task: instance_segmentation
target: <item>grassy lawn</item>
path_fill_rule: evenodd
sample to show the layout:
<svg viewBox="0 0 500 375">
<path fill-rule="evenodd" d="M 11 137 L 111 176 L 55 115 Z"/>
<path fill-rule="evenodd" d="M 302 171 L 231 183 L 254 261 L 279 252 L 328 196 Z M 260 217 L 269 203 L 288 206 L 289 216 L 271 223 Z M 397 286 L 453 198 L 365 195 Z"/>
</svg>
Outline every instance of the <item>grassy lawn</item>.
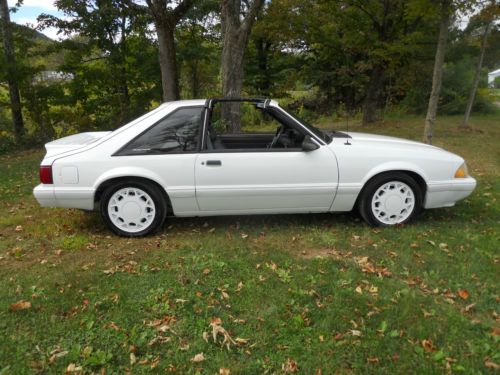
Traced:
<svg viewBox="0 0 500 375">
<path fill-rule="evenodd" d="M 172 219 L 158 236 L 142 239 L 125 239 L 111 236 L 96 213 L 86 213 L 75 210 L 39 208 L 31 195 L 43 151 L 0 157 L 0 374 L 51 373 L 181 373 L 230 374 L 283 373 L 325 374 L 338 373 L 441 373 L 446 372 L 485 373 L 498 371 L 500 360 L 500 292 L 500 204 L 497 197 L 500 190 L 500 117 L 473 118 L 473 130 L 462 132 L 457 129 L 460 118 L 447 117 L 438 121 L 435 143 L 465 157 L 480 185 L 471 197 L 452 208 L 427 211 L 410 226 L 373 230 L 351 214 L 266 216 Z M 423 122 L 421 118 L 391 118 L 368 129 L 353 124 L 350 129 L 420 139 Z M 335 124 L 342 131 L 344 124 Z"/>
</svg>

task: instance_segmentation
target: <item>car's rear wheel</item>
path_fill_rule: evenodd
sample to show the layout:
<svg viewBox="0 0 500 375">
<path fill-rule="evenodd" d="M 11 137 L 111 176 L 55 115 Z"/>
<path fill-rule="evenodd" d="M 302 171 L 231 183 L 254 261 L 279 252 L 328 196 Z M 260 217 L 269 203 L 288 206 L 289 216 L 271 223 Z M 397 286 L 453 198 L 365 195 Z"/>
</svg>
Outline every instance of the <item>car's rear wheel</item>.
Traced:
<svg viewBox="0 0 500 375">
<path fill-rule="evenodd" d="M 421 189 L 415 180 L 407 174 L 399 172 L 390 172 L 375 177 L 367 183 L 361 194 L 358 207 L 361 215 L 366 222 L 375 226 L 391 226 L 405 223 L 413 219 L 421 210 L 423 198 Z"/>
<path fill-rule="evenodd" d="M 101 199 L 100 210 L 104 221 L 109 228 L 115 233 L 121 236 L 132 237 L 138 237 L 151 234 L 158 230 L 163 224 L 165 220 L 167 211 L 167 205 L 162 193 L 158 187 L 153 184 L 145 182 L 138 181 L 136 182 L 121 182 L 108 187 L 104 192 Z"/>
</svg>

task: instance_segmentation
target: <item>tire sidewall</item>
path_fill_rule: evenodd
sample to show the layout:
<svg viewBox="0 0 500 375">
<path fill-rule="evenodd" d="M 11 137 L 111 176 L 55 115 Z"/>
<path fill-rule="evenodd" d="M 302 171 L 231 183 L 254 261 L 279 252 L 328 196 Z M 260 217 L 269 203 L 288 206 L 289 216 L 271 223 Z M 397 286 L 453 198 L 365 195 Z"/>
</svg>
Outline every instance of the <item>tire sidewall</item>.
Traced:
<svg viewBox="0 0 500 375">
<path fill-rule="evenodd" d="M 100 205 L 100 210 L 103 220 L 109 229 L 119 236 L 128 237 L 142 237 L 156 232 L 163 224 L 166 218 L 167 210 L 167 205 L 162 193 L 158 187 L 150 183 L 137 181 L 129 182 L 124 181 L 112 185 L 105 190 L 101 198 Z M 150 225 L 144 230 L 137 232 L 127 232 L 116 226 L 109 217 L 108 208 L 109 201 L 115 192 L 124 188 L 137 188 L 142 190 L 150 196 L 155 205 L 155 217 Z"/>
<path fill-rule="evenodd" d="M 374 226 L 379 226 L 390 227 L 404 224 L 412 220 L 421 210 L 423 203 L 423 194 L 422 190 L 416 181 L 411 177 L 403 173 L 395 172 L 391 172 L 375 177 L 369 181 L 362 193 L 359 206 L 360 215 L 370 224 Z M 411 213 L 404 221 L 396 224 L 389 224 L 379 221 L 374 214 L 372 210 L 372 200 L 375 193 L 380 187 L 386 183 L 392 181 L 396 181 L 404 183 L 409 186 L 413 192 L 415 199 L 415 204 Z"/>
</svg>

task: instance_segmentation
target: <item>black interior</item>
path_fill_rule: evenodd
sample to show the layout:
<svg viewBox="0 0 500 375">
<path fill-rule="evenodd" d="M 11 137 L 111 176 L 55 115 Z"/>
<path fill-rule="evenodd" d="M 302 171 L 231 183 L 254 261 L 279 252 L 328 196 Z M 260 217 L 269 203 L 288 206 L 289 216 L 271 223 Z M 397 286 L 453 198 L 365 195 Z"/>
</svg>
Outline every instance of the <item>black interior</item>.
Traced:
<svg viewBox="0 0 500 375">
<path fill-rule="evenodd" d="M 299 131 L 296 126 L 285 118 L 278 112 L 271 109 L 267 110 L 256 106 L 256 109 L 264 111 L 271 116 L 281 124 L 276 130 L 276 134 L 266 133 L 249 133 L 227 134 L 217 134 L 210 121 L 208 125 L 206 141 L 206 148 L 209 150 L 223 150 L 227 149 L 236 150 L 240 149 L 268 150 L 293 149 L 300 149 L 305 136 L 303 132 Z"/>
</svg>

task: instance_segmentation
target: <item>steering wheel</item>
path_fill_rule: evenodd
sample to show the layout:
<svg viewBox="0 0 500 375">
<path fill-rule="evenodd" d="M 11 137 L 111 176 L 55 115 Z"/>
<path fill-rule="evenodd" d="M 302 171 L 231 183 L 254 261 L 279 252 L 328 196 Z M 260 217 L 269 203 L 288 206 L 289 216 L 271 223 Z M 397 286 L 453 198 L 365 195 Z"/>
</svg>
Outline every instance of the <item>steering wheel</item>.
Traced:
<svg viewBox="0 0 500 375">
<path fill-rule="evenodd" d="M 273 139 L 271 143 L 269 144 L 268 149 L 272 149 L 277 143 L 282 134 L 283 134 L 284 130 L 284 126 L 282 125 L 277 129 L 276 134 Z"/>
</svg>

